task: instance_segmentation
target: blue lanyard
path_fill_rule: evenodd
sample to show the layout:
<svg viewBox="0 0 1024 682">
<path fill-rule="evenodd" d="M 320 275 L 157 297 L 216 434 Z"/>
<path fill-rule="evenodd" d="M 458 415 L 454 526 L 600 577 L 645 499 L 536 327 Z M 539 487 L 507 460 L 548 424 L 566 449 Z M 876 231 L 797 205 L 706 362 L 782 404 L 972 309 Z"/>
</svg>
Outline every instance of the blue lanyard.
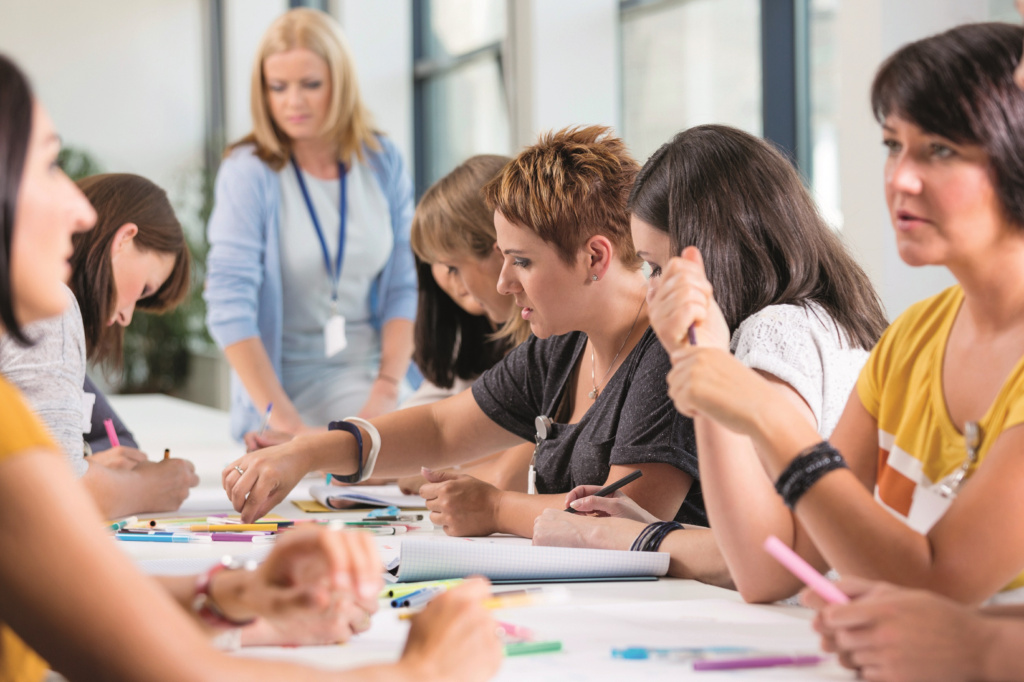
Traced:
<svg viewBox="0 0 1024 682">
<path fill-rule="evenodd" d="M 345 165 L 339 162 L 340 204 L 339 202 L 340 221 L 338 250 L 333 269 L 330 260 L 330 256 L 323 232 L 305 183 L 300 168 L 292 155 L 291 161 L 296 173 L 297 180 L 319 240 L 326 270 L 331 281 L 331 298 L 332 304 L 336 303 L 338 298 L 338 289 L 345 246 L 347 209 L 347 193 L 346 170 Z"/>
</svg>

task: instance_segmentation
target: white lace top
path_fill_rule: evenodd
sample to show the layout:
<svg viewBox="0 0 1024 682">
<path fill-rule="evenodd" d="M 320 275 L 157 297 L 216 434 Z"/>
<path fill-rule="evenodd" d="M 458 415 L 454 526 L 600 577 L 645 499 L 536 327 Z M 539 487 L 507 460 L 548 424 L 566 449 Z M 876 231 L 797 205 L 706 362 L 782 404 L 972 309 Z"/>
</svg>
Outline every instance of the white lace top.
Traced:
<svg viewBox="0 0 1024 682">
<path fill-rule="evenodd" d="M 807 307 L 792 305 L 776 305 L 765 308 L 744 320 L 733 334 L 730 346 L 735 357 L 748 367 L 768 373 L 788 384 L 805 400 L 816 418 L 818 434 L 827 439 L 836 426 L 860 372 L 869 355 L 868 351 L 850 346 L 846 335 L 820 306 L 812 304 Z"/>
</svg>

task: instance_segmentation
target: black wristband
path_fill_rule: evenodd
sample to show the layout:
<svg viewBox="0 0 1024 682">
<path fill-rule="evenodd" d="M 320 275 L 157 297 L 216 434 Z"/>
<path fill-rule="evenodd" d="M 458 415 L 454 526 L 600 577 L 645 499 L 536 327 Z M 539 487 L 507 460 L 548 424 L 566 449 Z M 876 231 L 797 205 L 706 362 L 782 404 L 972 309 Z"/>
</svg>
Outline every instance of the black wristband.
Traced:
<svg viewBox="0 0 1024 682">
<path fill-rule="evenodd" d="M 822 441 L 802 451 L 783 471 L 775 483 L 776 490 L 783 499 L 784 503 L 792 510 L 799 499 L 822 477 L 831 471 L 849 467 L 842 456 L 828 441 Z"/>
<path fill-rule="evenodd" d="M 657 552 L 665 537 L 670 533 L 676 530 L 683 530 L 684 526 L 674 521 L 659 521 L 648 525 L 644 528 L 630 547 L 630 551 L 640 551 Z"/>
<path fill-rule="evenodd" d="M 358 453 L 358 458 L 359 464 L 356 473 L 348 475 L 328 474 L 328 477 L 332 477 L 337 480 L 344 483 L 356 483 L 361 480 L 363 471 L 363 443 L 362 436 L 358 427 L 349 422 L 343 420 L 329 422 L 328 426 L 328 430 L 343 430 L 353 435 L 356 441 Z"/>
</svg>

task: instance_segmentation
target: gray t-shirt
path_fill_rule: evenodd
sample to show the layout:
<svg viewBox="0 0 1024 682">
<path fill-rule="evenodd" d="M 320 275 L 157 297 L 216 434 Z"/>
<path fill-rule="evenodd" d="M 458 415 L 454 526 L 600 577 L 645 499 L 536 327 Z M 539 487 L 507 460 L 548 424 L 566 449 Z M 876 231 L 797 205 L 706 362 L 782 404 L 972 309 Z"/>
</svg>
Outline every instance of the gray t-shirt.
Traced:
<svg viewBox="0 0 1024 682">
<path fill-rule="evenodd" d="M 536 461 L 538 493 L 561 493 L 583 484 L 604 484 L 611 466 L 658 462 L 670 464 L 694 478 L 693 484 L 676 517 L 677 521 L 707 526 L 700 487 L 693 421 L 678 413 L 667 393 L 666 375 L 671 368 L 670 360 L 650 327 L 577 424 L 555 423 L 538 450 Z M 535 440 L 534 418 L 540 415 L 556 416 L 574 369 L 588 340 L 581 331 L 545 339 L 531 337 L 473 383 L 472 392 L 477 404 L 492 421 L 527 441 Z"/>
<path fill-rule="evenodd" d="M 84 434 L 85 408 L 83 387 L 86 369 L 85 335 L 79 306 L 71 290 L 64 287 L 70 302 L 62 315 L 25 325 L 23 331 L 35 344 L 25 348 L 6 335 L 0 340 L 0 370 L 10 382 L 18 388 L 34 411 L 44 423 L 70 462 L 76 476 L 82 476 L 89 466 L 84 458 Z"/>
</svg>

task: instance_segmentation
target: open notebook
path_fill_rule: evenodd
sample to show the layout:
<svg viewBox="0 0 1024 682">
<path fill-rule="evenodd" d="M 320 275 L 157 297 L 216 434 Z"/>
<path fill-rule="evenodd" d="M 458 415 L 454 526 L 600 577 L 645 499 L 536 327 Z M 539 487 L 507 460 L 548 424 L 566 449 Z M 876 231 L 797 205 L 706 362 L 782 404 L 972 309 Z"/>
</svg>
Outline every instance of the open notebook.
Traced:
<svg viewBox="0 0 1024 682">
<path fill-rule="evenodd" d="M 473 575 L 482 575 L 492 580 L 521 581 L 606 579 L 665 576 L 669 566 L 669 554 L 663 553 L 533 546 L 517 544 L 470 542 L 439 542 L 409 538 L 402 541 L 398 565 L 393 578 L 398 582 L 414 582 L 467 577 Z"/>
<path fill-rule="evenodd" d="M 309 490 L 310 495 L 322 505 L 330 509 L 346 509 L 364 507 L 385 507 L 393 505 L 402 508 L 425 509 L 425 499 L 418 495 L 404 495 L 396 485 L 370 486 L 341 486 L 320 484 L 311 486 Z"/>
</svg>

